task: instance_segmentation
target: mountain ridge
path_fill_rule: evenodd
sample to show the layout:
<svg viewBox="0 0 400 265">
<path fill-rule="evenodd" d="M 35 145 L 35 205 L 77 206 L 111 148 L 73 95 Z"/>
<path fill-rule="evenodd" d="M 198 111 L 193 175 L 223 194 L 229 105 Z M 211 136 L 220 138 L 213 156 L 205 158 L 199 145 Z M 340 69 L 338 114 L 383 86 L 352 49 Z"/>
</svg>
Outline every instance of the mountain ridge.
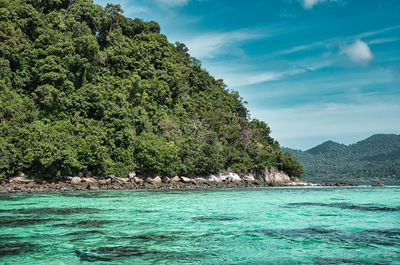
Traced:
<svg viewBox="0 0 400 265">
<path fill-rule="evenodd" d="M 304 178 L 308 181 L 387 181 L 400 182 L 400 134 L 375 134 L 371 136 L 352 144 L 347 145 L 338 143 L 330 140 L 305 151 L 282 147 L 282 152 L 288 152 L 297 158 L 304 168 Z"/>
</svg>

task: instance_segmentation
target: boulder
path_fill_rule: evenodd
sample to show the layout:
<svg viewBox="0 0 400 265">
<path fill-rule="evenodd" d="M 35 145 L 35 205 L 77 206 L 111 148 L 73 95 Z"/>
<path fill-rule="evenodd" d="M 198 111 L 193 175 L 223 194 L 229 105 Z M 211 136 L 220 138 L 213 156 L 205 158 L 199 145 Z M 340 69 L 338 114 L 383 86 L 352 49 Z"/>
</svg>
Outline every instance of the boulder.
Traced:
<svg viewBox="0 0 400 265">
<path fill-rule="evenodd" d="M 287 184 L 292 183 L 292 182 L 287 174 L 280 170 L 274 167 L 269 168 L 265 168 L 264 175 L 265 181 L 267 184 L 278 185 L 283 185 Z"/>
<path fill-rule="evenodd" d="M 243 180 L 243 181 L 252 183 L 255 182 L 255 179 L 253 175 L 252 174 L 248 174 L 246 175 L 242 178 Z"/>
<path fill-rule="evenodd" d="M 145 184 L 144 182 L 144 188 L 148 189 L 152 189 L 155 187 L 153 185 L 146 182 Z"/>
<path fill-rule="evenodd" d="M 208 180 L 203 178 L 198 178 L 200 177 L 196 178 L 193 180 L 197 183 L 204 184 L 208 183 Z"/>
<path fill-rule="evenodd" d="M 93 184 L 89 184 L 87 188 L 87 189 L 92 190 L 99 190 L 99 187 L 97 185 Z"/>
<path fill-rule="evenodd" d="M 214 175 L 210 175 L 208 178 L 209 183 L 210 182 L 221 183 L 222 181 L 220 178 Z"/>
<path fill-rule="evenodd" d="M 230 182 L 241 182 L 242 180 L 238 174 L 234 173 L 229 173 L 229 178 Z"/>
<path fill-rule="evenodd" d="M 105 177 L 110 179 L 113 180 L 117 177 L 116 176 L 111 174 L 112 175 L 108 175 Z"/>
<path fill-rule="evenodd" d="M 153 182 L 153 178 L 149 177 L 148 176 L 145 180 L 145 184 L 146 183 L 152 184 Z"/>
<path fill-rule="evenodd" d="M 138 185 L 142 186 L 144 183 L 143 179 L 136 177 L 133 178 L 134 183 L 138 184 Z"/>
<path fill-rule="evenodd" d="M 73 177 L 71 180 L 71 184 L 76 185 L 81 183 L 81 178 L 79 177 Z"/>
<path fill-rule="evenodd" d="M 9 182 L 12 184 L 26 184 L 34 182 L 32 181 L 34 180 L 27 179 L 21 176 L 17 177 L 15 177 L 10 179 Z"/>
<path fill-rule="evenodd" d="M 227 182 L 229 177 L 229 175 L 225 174 L 223 174 L 219 176 L 219 179 L 222 181 Z"/>
<path fill-rule="evenodd" d="M 111 184 L 112 180 L 111 182 L 111 179 L 101 179 L 103 180 L 98 180 L 98 184 L 101 185 L 107 185 Z"/>
<path fill-rule="evenodd" d="M 128 180 L 126 178 L 116 177 L 113 179 L 118 183 L 122 185 L 128 183 Z"/>
<path fill-rule="evenodd" d="M 160 177 L 158 176 L 156 177 L 152 180 L 152 183 L 154 187 L 155 188 L 157 189 L 162 186 L 162 181 Z"/>
<path fill-rule="evenodd" d="M 129 172 L 128 177 L 130 179 L 134 179 L 136 176 L 135 170 L 134 172 L 133 170 Z"/>
<path fill-rule="evenodd" d="M 93 178 L 81 178 L 81 181 L 86 183 L 89 184 L 97 184 L 97 180 Z"/>
<path fill-rule="evenodd" d="M 191 183 L 194 181 L 190 178 L 184 177 L 181 177 L 181 180 L 185 183 Z"/>
<path fill-rule="evenodd" d="M 229 182 L 240 182 L 241 180 L 240 176 L 237 174 L 232 172 L 228 172 L 228 173 L 221 174 L 219 177 L 222 181 Z"/>
<path fill-rule="evenodd" d="M 180 180 L 179 176 L 175 176 L 168 181 L 171 183 L 176 183 L 180 181 Z"/>
</svg>

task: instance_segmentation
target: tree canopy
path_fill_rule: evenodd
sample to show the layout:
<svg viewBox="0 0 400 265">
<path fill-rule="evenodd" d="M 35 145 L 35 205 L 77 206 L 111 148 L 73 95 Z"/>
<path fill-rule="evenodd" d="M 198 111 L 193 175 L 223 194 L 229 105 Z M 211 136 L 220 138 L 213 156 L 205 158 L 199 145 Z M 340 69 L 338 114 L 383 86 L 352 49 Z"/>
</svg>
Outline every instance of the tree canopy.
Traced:
<svg viewBox="0 0 400 265">
<path fill-rule="evenodd" d="M 184 43 L 170 43 L 156 22 L 127 18 L 119 5 L 108 4 L 104 8 L 88 0 L 0 0 L 0 177 L 8 177 L 22 172 L 34 176 L 47 177 L 57 175 L 72 175 L 86 169 L 98 175 L 113 174 L 125 177 L 131 169 L 143 175 L 168 175 L 180 174 L 192 176 L 216 172 L 229 169 L 243 172 L 268 166 L 275 166 L 287 172 L 292 176 L 301 176 L 302 168 L 290 154 L 282 154 L 278 142 L 270 137 L 270 128 L 263 122 L 250 119 L 249 113 L 238 93 L 227 89 L 222 80 L 216 80 L 201 65 L 198 59 L 191 57 Z"/>
</svg>

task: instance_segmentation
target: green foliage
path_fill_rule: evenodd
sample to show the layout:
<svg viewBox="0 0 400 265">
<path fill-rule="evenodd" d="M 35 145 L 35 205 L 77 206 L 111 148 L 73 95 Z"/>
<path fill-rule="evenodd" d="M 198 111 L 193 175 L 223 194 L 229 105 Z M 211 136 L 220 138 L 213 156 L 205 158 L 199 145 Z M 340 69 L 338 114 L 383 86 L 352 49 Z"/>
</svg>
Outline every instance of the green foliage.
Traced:
<svg viewBox="0 0 400 265">
<path fill-rule="evenodd" d="M 282 170 L 286 172 L 289 176 L 296 177 L 302 177 L 304 172 L 304 169 L 296 159 L 293 155 L 288 152 L 287 152 L 283 154 L 281 163 L 280 168 Z"/>
<path fill-rule="evenodd" d="M 124 17 L 120 5 L 108 4 L 105 9 L 89 0 L 2 0 L 0 7 L 0 178 L 14 175 L 20 172 L 35 176 L 48 177 L 56 175 L 72 175 L 86 169 L 97 175 L 114 174 L 125 176 L 132 169 L 143 175 L 166 175 L 183 174 L 192 176 L 230 169 L 244 172 L 268 166 L 278 166 L 297 176 L 299 168 L 294 159 L 282 154 L 278 143 L 269 136 L 270 130 L 265 123 L 251 119 L 237 91 L 228 91 L 223 81 L 214 79 L 201 65 L 200 61 L 190 56 L 185 45 L 181 43 L 170 44 L 165 35 L 160 34 L 160 26 L 154 21 L 149 22 Z"/>
</svg>

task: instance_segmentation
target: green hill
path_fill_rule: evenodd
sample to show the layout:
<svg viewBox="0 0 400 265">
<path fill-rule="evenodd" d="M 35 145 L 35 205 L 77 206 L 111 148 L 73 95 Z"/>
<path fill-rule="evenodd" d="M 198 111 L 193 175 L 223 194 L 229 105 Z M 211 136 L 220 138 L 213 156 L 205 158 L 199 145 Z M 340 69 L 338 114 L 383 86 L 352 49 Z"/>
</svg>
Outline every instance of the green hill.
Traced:
<svg viewBox="0 0 400 265">
<path fill-rule="evenodd" d="M 349 146 L 329 141 L 310 149 L 306 151 L 295 150 L 287 148 L 282 148 L 283 151 L 289 152 L 297 158 L 303 166 L 305 179 L 309 181 L 383 181 L 392 182 L 400 182 L 400 135 L 390 134 L 377 134 Z"/>
<path fill-rule="evenodd" d="M 0 0 L 0 178 L 13 176 L 21 172 L 31 176 L 44 177 L 73 175 L 86 169 L 96 175 L 114 174 L 125 177 L 131 169 L 144 176 L 151 175 L 171 176 L 177 174 L 191 176 L 211 173 L 229 169 L 244 172 L 269 166 L 276 166 L 293 176 L 302 175 L 302 168 L 292 156 L 281 152 L 279 144 L 269 136 L 270 128 L 262 121 L 250 120 L 248 111 L 238 93 L 227 89 L 222 80 L 216 80 L 201 65 L 200 61 L 190 56 L 185 45 L 181 43 L 170 44 L 166 36 L 160 33 L 160 26 L 154 21 L 147 22 L 125 17 L 119 5 L 109 4 L 105 7 L 93 4 L 91 0 Z"/>
</svg>

